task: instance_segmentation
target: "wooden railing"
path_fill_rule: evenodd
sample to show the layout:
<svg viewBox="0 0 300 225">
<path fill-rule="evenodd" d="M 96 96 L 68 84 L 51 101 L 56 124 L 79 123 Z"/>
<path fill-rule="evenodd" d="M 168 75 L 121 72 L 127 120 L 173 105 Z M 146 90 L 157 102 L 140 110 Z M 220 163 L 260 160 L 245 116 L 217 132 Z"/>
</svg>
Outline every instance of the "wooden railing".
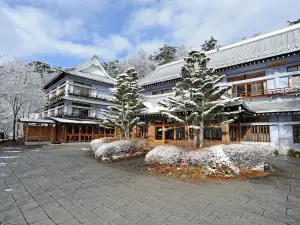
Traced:
<svg viewBox="0 0 300 225">
<path fill-rule="evenodd" d="M 284 88 L 270 89 L 261 91 L 257 91 L 255 92 L 251 91 L 250 93 L 246 92 L 236 93 L 237 94 L 232 94 L 232 97 L 260 97 L 265 96 L 282 95 L 293 94 L 300 93 L 300 87 L 298 88 Z"/>
</svg>

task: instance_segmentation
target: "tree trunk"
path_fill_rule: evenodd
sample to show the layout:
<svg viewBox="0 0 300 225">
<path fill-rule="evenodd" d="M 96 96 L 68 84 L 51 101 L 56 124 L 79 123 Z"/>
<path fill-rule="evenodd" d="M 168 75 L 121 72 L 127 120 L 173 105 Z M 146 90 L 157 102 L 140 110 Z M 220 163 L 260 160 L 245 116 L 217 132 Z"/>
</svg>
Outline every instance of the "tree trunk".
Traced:
<svg viewBox="0 0 300 225">
<path fill-rule="evenodd" d="M 204 147 L 204 123 L 203 119 L 201 119 L 200 124 L 200 135 L 199 133 L 200 139 L 200 147 L 199 145 L 200 148 Z"/>
<path fill-rule="evenodd" d="M 16 134 L 15 136 L 16 130 L 16 118 L 14 115 L 13 124 L 13 136 L 12 141 L 15 141 L 16 139 Z"/>
</svg>

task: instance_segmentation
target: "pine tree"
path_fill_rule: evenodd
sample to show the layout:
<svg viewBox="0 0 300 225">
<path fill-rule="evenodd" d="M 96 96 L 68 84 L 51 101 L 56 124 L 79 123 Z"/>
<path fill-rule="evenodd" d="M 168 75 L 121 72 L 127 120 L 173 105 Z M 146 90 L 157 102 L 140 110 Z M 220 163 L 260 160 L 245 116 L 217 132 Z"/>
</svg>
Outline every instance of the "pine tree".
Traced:
<svg viewBox="0 0 300 225">
<path fill-rule="evenodd" d="M 160 48 L 159 47 L 159 51 L 154 53 L 154 55 L 150 56 L 150 59 L 156 62 L 160 65 L 161 65 L 174 61 L 176 58 L 177 47 L 171 46 L 164 44 L 164 46 Z"/>
<path fill-rule="evenodd" d="M 102 64 L 104 68 L 109 75 L 114 78 L 118 76 L 121 73 L 120 68 L 120 63 L 118 59 L 113 59 L 115 60 L 112 60 L 108 62 L 103 62 Z"/>
<path fill-rule="evenodd" d="M 210 39 L 205 41 L 203 45 L 201 45 L 201 49 L 204 51 L 207 51 L 215 49 L 217 44 L 217 40 L 213 37 L 212 38 L 212 35 Z"/>
<path fill-rule="evenodd" d="M 293 21 L 287 21 L 288 25 L 290 26 L 300 23 L 300 19 Z"/>
<path fill-rule="evenodd" d="M 120 139 L 129 138 L 133 127 L 138 124 L 140 119 L 136 115 L 140 114 L 145 108 L 143 104 L 143 98 L 140 93 L 141 91 L 138 85 L 138 75 L 134 68 L 129 68 L 125 73 L 121 74 L 117 77 L 117 81 L 115 87 L 111 89 L 111 93 L 115 98 L 111 107 L 110 105 L 108 110 L 102 110 L 101 114 L 105 117 L 104 118 L 108 123 L 106 124 L 116 127 L 120 128 Z"/>
<path fill-rule="evenodd" d="M 214 75 L 212 69 L 207 68 L 207 64 L 209 60 L 204 53 L 201 53 L 195 50 L 191 50 L 188 57 L 185 58 L 185 63 L 182 67 L 180 75 L 181 74 L 182 81 L 177 83 L 175 90 L 175 97 L 170 97 L 163 102 L 160 103 L 169 109 L 167 112 L 162 112 L 162 114 L 171 119 L 184 124 L 190 129 L 192 127 L 194 140 L 194 147 L 203 147 L 204 143 L 204 121 L 218 120 L 220 124 L 233 121 L 227 118 L 237 114 L 241 111 L 228 112 L 224 112 L 225 104 L 233 101 L 237 101 L 238 98 L 226 100 L 219 100 L 221 96 L 232 87 L 221 88 L 219 85 L 224 76 L 220 76 Z M 184 112 L 184 116 L 180 116 L 176 115 L 176 111 L 180 111 Z"/>
</svg>

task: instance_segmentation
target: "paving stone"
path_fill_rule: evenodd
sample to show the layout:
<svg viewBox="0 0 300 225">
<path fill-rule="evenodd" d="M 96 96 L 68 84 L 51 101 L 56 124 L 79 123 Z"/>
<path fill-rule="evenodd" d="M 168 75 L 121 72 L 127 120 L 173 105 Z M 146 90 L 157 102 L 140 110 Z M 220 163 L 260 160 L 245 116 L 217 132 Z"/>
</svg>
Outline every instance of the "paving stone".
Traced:
<svg viewBox="0 0 300 225">
<path fill-rule="evenodd" d="M 164 221 L 173 214 L 164 211 L 160 209 L 156 208 L 146 205 L 142 207 L 137 210 L 144 214 L 152 218 L 156 219 L 160 221 Z"/>
<path fill-rule="evenodd" d="M 173 215 L 169 217 L 164 221 L 165 224 L 170 225 L 195 225 L 199 223 L 193 223 L 195 222 L 188 221 L 179 217 Z M 205 224 L 205 223 L 202 225 L 207 225 L 209 224 Z M 210 223 L 209 225 L 211 225 Z"/>
<path fill-rule="evenodd" d="M 110 197 L 106 196 L 102 196 L 98 198 L 97 196 L 96 199 L 103 205 L 109 208 L 114 209 L 118 208 L 125 205 L 124 204 L 124 203 L 118 201 Z"/>
<path fill-rule="evenodd" d="M 144 203 L 153 207 L 160 208 L 166 207 L 169 204 L 164 201 L 156 198 L 146 196 L 146 197 L 143 198 L 138 201 L 140 201 Z"/>
<path fill-rule="evenodd" d="M 48 217 L 48 216 L 41 207 L 37 207 L 35 208 L 30 210 L 24 213 L 23 214 L 28 223 L 32 223 L 37 222 L 44 219 Z"/>
<path fill-rule="evenodd" d="M 34 202 L 31 202 L 25 205 L 20 205 L 22 206 L 19 205 L 20 208 L 23 213 L 39 206 L 37 202 L 33 201 Z"/>
<path fill-rule="evenodd" d="M 59 224 L 60 225 L 79 225 L 83 224 L 81 223 L 76 219 L 74 218 L 72 219 Z"/>
<path fill-rule="evenodd" d="M 93 219 L 83 224 L 86 225 L 108 225 L 108 223 L 107 223 L 103 220 L 100 218 L 97 218 Z"/>
<path fill-rule="evenodd" d="M 74 208 L 69 211 L 76 219 L 82 223 L 84 223 L 97 217 L 95 214 L 83 206 L 79 206 L 79 207 Z"/>
<path fill-rule="evenodd" d="M 93 213 L 104 220 L 105 221 L 109 223 L 110 222 L 120 217 L 120 215 L 113 210 L 108 208 L 104 206 L 102 206 L 97 208 L 91 211 L 93 212 Z"/>
<path fill-rule="evenodd" d="M 138 211 L 126 206 L 123 206 L 121 207 L 117 209 L 116 208 L 116 212 L 120 214 L 122 216 L 133 222 L 135 222 L 135 223 L 145 218 L 147 216 L 143 214 Z"/>
<path fill-rule="evenodd" d="M 64 196 L 58 199 L 56 199 L 58 203 L 62 205 L 64 208 L 69 209 L 74 208 L 80 206 L 80 203 L 75 200 L 72 198 L 68 196 Z"/>
<path fill-rule="evenodd" d="M 45 219 L 34 223 L 31 225 L 55 225 L 55 223 L 51 220 L 48 218 Z"/>
<path fill-rule="evenodd" d="M 252 213 L 247 212 L 243 212 L 245 213 L 243 214 L 241 219 L 243 219 L 254 223 L 268 225 L 283 225 L 286 223 L 284 223 L 270 219 L 266 218 L 262 216 L 257 215 Z"/>
<path fill-rule="evenodd" d="M 61 207 L 60 208 L 56 208 L 46 212 L 48 213 L 48 214 L 51 219 L 52 220 L 57 224 L 73 219 L 73 217 L 68 211 Z"/>
<path fill-rule="evenodd" d="M 81 198 L 76 200 L 87 208 L 91 210 L 96 208 L 102 205 L 101 204 L 101 203 L 96 200 L 92 199 L 94 198 L 89 197 L 85 198 Z"/>
<path fill-rule="evenodd" d="M 118 218 L 109 223 L 111 225 L 135 225 L 137 224 L 123 217 L 119 217 L 121 218 Z"/>
<path fill-rule="evenodd" d="M 171 214 L 176 215 L 176 216 L 184 219 L 189 221 L 190 220 L 194 218 L 197 214 L 196 213 L 185 210 L 183 207 L 178 207 L 173 205 L 169 205 L 162 209 L 162 210 Z"/>
<path fill-rule="evenodd" d="M 152 218 L 148 217 L 147 217 L 142 220 L 138 222 L 138 225 L 155 225 L 162 224 L 162 222 Z"/>
</svg>

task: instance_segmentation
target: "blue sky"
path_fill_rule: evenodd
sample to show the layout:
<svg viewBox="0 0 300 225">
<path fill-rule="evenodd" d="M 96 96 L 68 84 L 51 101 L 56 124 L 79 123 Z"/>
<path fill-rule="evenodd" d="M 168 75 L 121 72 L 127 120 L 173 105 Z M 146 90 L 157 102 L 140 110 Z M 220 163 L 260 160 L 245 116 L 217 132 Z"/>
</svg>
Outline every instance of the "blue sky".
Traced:
<svg viewBox="0 0 300 225">
<path fill-rule="evenodd" d="M 95 55 L 99 56 L 101 60 L 107 60 L 115 58 L 122 58 L 136 54 L 141 48 L 150 53 L 165 43 L 173 45 L 185 44 L 190 47 L 198 47 L 212 35 L 223 45 L 235 42 L 244 37 L 250 37 L 259 32 L 264 33 L 285 27 L 287 20 L 296 20 L 299 16 L 300 0 L 287 0 L 283 2 L 279 0 L 254 0 L 250 1 L 232 0 L 109 0 L 0 0 L 0 55 L 4 54 L 26 60 L 40 60 L 48 62 L 52 65 L 69 67 L 77 64 Z"/>
</svg>

